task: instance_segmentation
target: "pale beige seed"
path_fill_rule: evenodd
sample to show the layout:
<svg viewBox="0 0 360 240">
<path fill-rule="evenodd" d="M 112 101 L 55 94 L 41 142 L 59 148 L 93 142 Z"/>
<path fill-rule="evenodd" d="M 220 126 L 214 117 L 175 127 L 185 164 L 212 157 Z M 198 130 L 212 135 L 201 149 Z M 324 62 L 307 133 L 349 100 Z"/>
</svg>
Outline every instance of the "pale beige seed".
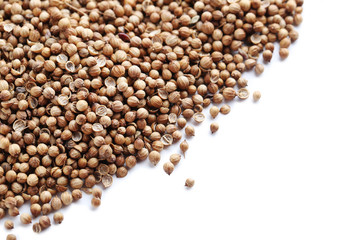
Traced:
<svg viewBox="0 0 360 240">
<path fill-rule="evenodd" d="M 64 218 L 63 214 L 60 212 L 56 212 L 53 217 L 54 223 L 57 224 L 61 224 Z"/>
<path fill-rule="evenodd" d="M 174 164 L 170 162 L 166 162 L 165 164 L 164 162 L 163 168 L 165 172 L 169 175 L 171 175 L 171 174 L 174 170 Z"/>
<path fill-rule="evenodd" d="M 195 182 L 195 180 L 191 178 L 187 178 L 185 182 L 185 186 L 189 188 L 192 188 L 194 186 Z"/>
<path fill-rule="evenodd" d="M 259 101 L 261 97 L 261 95 L 260 91 L 254 91 L 253 93 L 253 97 L 254 101 Z"/>
<path fill-rule="evenodd" d="M 216 118 L 216 117 L 219 113 L 220 111 L 218 107 L 216 106 L 212 106 L 210 109 L 210 116 L 211 114 L 212 118 Z"/>
<path fill-rule="evenodd" d="M 24 213 L 20 215 L 20 220 L 22 224 L 30 224 L 32 222 L 32 218 L 30 214 L 26 213 Z"/>
<path fill-rule="evenodd" d="M 177 165 L 180 161 L 181 159 L 181 155 L 179 154 L 173 154 L 171 155 L 170 156 L 170 161 L 173 165 Z"/>
<path fill-rule="evenodd" d="M 191 137 L 191 136 L 195 136 L 195 128 L 191 126 L 187 126 L 185 129 L 185 132 L 186 136 Z"/>
<path fill-rule="evenodd" d="M 230 113 L 231 109 L 231 107 L 230 106 L 226 104 L 227 105 L 223 105 L 220 109 L 220 113 L 224 114 L 225 115 L 229 113 Z"/>
</svg>

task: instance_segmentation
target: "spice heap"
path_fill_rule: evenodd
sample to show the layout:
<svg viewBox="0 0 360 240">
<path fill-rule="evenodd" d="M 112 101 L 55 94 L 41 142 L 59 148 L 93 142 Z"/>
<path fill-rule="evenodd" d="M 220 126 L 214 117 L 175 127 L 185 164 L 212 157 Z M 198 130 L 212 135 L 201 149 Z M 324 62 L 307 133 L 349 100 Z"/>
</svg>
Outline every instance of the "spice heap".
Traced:
<svg viewBox="0 0 360 240">
<path fill-rule="evenodd" d="M 202 0 L 198 1 L 146 0 L 101 1 L 89 0 L 5 0 L 0 2 L 0 105 L 0 218 L 19 215 L 19 208 L 28 200 L 31 204 L 31 214 L 23 213 L 20 220 L 24 224 L 33 223 L 34 232 L 39 232 L 52 225 L 48 214 L 57 211 L 82 197 L 82 192 L 93 193 L 92 203 L 95 208 L 101 204 L 101 191 L 91 189 L 100 182 L 106 187 L 112 186 L 112 175 L 122 179 L 138 162 L 148 158 L 155 166 L 160 160 L 160 152 L 166 147 L 182 139 L 181 131 L 192 117 L 198 124 L 204 121 L 203 109 L 212 103 L 219 104 L 236 98 L 244 99 L 248 98 L 247 81 L 241 75 L 247 70 L 255 69 L 256 74 L 261 74 L 265 68 L 258 60 L 262 54 L 264 62 L 270 62 L 275 48 L 274 42 L 279 42 L 281 59 L 289 55 L 289 45 L 299 37 L 294 27 L 302 22 L 302 0 Z M 164 166 L 164 171 L 170 175 L 182 156 L 174 155 Z M 213 118 L 219 113 L 227 114 L 231 109 L 227 104 L 219 108 L 214 106 L 210 111 Z M 54 223 L 61 223 L 63 219 L 62 213 L 54 213 Z M 189 125 L 185 130 L 187 136 L 194 136 L 195 130 Z M 185 139 L 180 146 L 184 155 L 189 146 Z M 256 101 L 260 98 L 260 91 L 253 94 Z M 9 230 L 13 225 L 11 221 L 4 224 Z M 211 128 L 212 133 L 219 128 L 215 123 Z M 186 184 L 191 187 L 194 180 L 188 180 Z M 39 216 L 38 222 L 32 221 Z"/>
</svg>

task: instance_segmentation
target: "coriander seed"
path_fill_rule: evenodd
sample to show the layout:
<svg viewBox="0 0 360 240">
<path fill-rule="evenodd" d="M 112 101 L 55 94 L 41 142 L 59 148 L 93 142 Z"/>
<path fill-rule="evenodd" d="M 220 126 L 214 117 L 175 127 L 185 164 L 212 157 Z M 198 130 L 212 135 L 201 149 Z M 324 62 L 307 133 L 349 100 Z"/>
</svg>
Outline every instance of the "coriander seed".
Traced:
<svg viewBox="0 0 360 240">
<path fill-rule="evenodd" d="M 189 146 L 189 145 L 185 139 L 180 145 L 180 149 L 182 152 L 185 158 L 185 152 L 188 150 Z"/>
<path fill-rule="evenodd" d="M 170 161 L 173 165 L 177 165 L 180 161 L 181 159 L 181 155 L 179 154 L 173 154 L 171 155 L 170 156 Z"/>
<path fill-rule="evenodd" d="M 253 93 L 253 97 L 254 101 L 259 101 L 261 97 L 261 95 L 260 91 L 254 91 Z"/>
<path fill-rule="evenodd" d="M 174 164 L 170 162 L 166 162 L 165 164 L 164 162 L 163 168 L 165 172 L 169 175 L 171 175 L 171 174 L 174 170 Z"/>
<path fill-rule="evenodd" d="M 61 224 L 64 218 L 63 214 L 61 212 L 58 212 L 54 213 L 53 219 L 55 224 Z"/>
<path fill-rule="evenodd" d="M 229 113 L 231 109 L 229 105 L 223 105 L 220 109 L 220 113 L 224 114 L 225 115 Z"/>
<path fill-rule="evenodd" d="M 216 118 L 216 117 L 220 111 L 218 107 L 216 106 L 214 106 L 210 108 L 210 115 L 213 117 L 211 118 Z"/>
<path fill-rule="evenodd" d="M 41 216 L 39 219 L 39 223 L 41 227 L 41 229 L 45 229 L 51 226 L 51 222 L 48 216 Z"/>
<path fill-rule="evenodd" d="M 92 192 L 92 194 L 94 198 L 98 198 L 101 199 L 102 195 L 102 190 L 99 188 L 94 188 Z"/>
<path fill-rule="evenodd" d="M 16 240 L 17 239 L 15 235 L 13 234 L 8 234 L 6 238 L 6 240 Z"/>
<path fill-rule="evenodd" d="M 187 178 L 185 182 L 185 186 L 189 188 L 192 188 L 194 186 L 195 182 L 195 180 L 191 178 Z"/>
<path fill-rule="evenodd" d="M 190 126 L 187 126 L 185 129 L 185 133 L 188 137 L 195 136 L 195 131 L 194 127 Z"/>
<path fill-rule="evenodd" d="M 9 220 L 6 220 L 4 223 L 4 227 L 9 230 L 13 229 L 14 228 L 14 224 L 13 221 Z"/>
<path fill-rule="evenodd" d="M 32 218 L 30 214 L 26 213 L 24 213 L 20 215 L 20 220 L 22 224 L 30 224 L 32 222 Z"/>
<path fill-rule="evenodd" d="M 219 128 L 219 124 L 217 123 L 211 123 L 210 127 L 211 133 L 213 133 L 217 132 Z"/>
<path fill-rule="evenodd" d="M 101 199 L 96 197 L 93 197 L 91 201 L 92 206 L 96 208 L 100 206 L 101 204 Z"/>
<path fill-rule="evenodd" d="M 149 161 L 155 166 L 159 163 L 161 156 L 159 152 L 157 151 L 151 151 L 149 154 Z"/>
</svg>

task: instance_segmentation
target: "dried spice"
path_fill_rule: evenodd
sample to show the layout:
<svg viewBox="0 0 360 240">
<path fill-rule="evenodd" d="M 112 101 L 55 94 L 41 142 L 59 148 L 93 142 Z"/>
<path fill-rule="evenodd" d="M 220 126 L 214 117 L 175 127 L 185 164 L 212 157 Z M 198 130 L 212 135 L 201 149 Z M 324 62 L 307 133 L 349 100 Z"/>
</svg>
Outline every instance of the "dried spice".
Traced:
<svg viewBox="0 0 360 240">
<path fill-rule="evenodd" d="M 0 157 L 3 161 L 0 167 L 0 197 L 3 201 L 0 210 L 0 219 L 19 216 L 22 224 L 30 224 L 33 218 L 40 216 L 39 222 L 33 224 L 33 232 L 39 232 L 51 225 L 46 215 L 82 198 L 82 192 L 93 193 L 92 205 L 97 208 L 101 203 L 101 193 L 94 186 L 101 183 L 105 188 L 112 186 L 114 175 L 122 179 L 140 161 L 147 159 L 154 165 L 159 164 L 162 149 L 181 140 L 183 127 L 187 137 L 195 136 L 195 129 L 187 121 L 203 122 L 205 118 L 204 109 L 210 105 L 210 116 L 215 119 L 219 113 L 226 114 L 230 113 L 230 105 L 223 105 L 220 109 L 211 103 L 220 105 L 235 98 L 245 99 L 249 97 L 248 82 L 243 76 L 245 71 L 254 70 L 257 75 L 264 71 L 264 66 L 259 62 L 262 56 L 265 63 L 270 62 L 277 44 L 280 58 L 285 60 L 289 55 L 290 45 L 299 38 L 296 28 L 302 21 L 303 0 L 271 1 L 267 0 L 167 1 L 100 1 L 49 1 L 31 0 L 29 1 L 4 1 L 0 6 Z M 164 164 L 164 170 L 170 175 L 181 158 L 177 155 L 172 155 L 169 162 Z M 179 144 L 184 157 L 189 146 L 186 140 Z M 30 202 L 30 214 L 19 212 L 26 202 Z M 254 101 L 258 101 L 262 95 L 256 90 L 253 94 Z M 54 221 L 60 223 L 63 217 L 55 212 Z M 212 133 L 218 130 L 218 125 L 214 122 L 210 127 Z"/>
<path fill-rule="evenodd" d="M 187 178 L 185 182 L 185 186 L 189 188 L 192 188 L 194 186 L 195 182 L 195 180 L 191 178 Z"/>
</svg>

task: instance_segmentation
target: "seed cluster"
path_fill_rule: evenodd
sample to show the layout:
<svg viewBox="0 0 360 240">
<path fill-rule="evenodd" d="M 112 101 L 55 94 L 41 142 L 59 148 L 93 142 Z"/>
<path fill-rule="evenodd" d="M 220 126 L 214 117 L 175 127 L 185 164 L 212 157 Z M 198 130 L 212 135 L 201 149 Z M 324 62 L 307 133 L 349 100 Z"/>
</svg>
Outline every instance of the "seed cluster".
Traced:
<svg viewBox="0 0 360 240">
<path fill-rule="evenodd" d="M 82 192 L 93 194 L 92 205 L 97 208 L 101 203 L 101 191 L 92 188 L 100 182 L 106 188 L 112 185 L 114 175 L 122 179 L 138 162 L 148 158 L 153 165 L 159 164 L 161 150 L 183 139 L 181 129 L 185 128 L 185 135 L 190 137 L 195 135 L 195 129 L 187 124 L 192 118 L 197 124 L 204 121 L 203 109 L 212 104 L 223 104 L 220 109 L 215 106 L 211 107 L 210 114 L 214 118 L 220 113 L 227 115 L 231 108 L 223 102 L 248 98 L 247 81 L 242 75 L 245 71 L 254 69 L 257 75 L 264 71 L 264 67 L 258 60 L 262 56 L 265 63 L 271 61 L 275 48 L 274 42 L 280 42 L 279 56 L 284 59 L 289 55 L 289 45 L 299 37 L 294 27 L 302 22 L 303 0 L 185 0 L 181 1 L 163 0 L 71 0 L 3 0 L 0 5 L 0 204 L 0 220 L 7 214 L 14 217 L 20 214 L 19 209 L 26 201 L 30 201 L 30 214 L 22 212 L 20 219 L 22 224 L 33 224 L 33 230 L 38 233 L 52 225 L 48 215 L 82 198 Z M 181 155 L 174 155 L 162 166 L 169 176 L 181 159 Z M 53 217 L 54 223 L 61 223 L 64 217 L 58 211 Z M 185 155 L 189 145 L 185 139 L 180 145 L 181 152 Z M 7 229 L 13 228 L 13 223 L 9 220 L 4 223 Z M 260 91 L 253 94 L 254 101 L 260 100 Z M 216 132 L 219 127 L 213 123 L 210 132 Z M 190 179 L 186 184 L 189 188 L 195 183 Z"/>
</svg>

